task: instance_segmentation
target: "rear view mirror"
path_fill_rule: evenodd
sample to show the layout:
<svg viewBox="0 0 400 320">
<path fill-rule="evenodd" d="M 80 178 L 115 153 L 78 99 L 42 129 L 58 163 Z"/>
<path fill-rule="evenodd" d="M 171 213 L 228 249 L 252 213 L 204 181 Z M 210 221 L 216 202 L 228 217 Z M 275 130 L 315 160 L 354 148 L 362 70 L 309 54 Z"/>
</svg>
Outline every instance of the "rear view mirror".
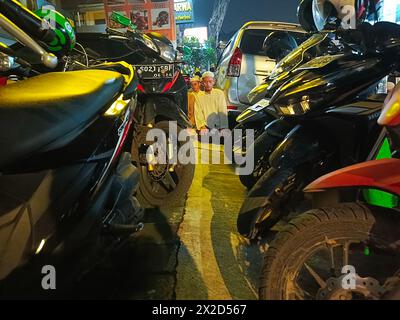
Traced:
<svg viewBox="0 0 400 320">
<path fill-rule="evenodd" d="M 313 33 L 318 31 L 314 21 L 312 6 L 313 4 L 313 0 L 302 0 L 299 5 L 298 7 L 297 14 L 299 23 L 306 32 Z"/>
</svg>

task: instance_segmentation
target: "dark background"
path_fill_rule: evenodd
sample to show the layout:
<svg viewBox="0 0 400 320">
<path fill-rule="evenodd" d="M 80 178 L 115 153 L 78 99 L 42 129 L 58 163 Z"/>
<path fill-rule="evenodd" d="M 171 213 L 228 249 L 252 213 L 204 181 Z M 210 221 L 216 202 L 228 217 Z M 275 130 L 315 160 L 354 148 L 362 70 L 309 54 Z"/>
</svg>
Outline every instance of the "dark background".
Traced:
<svg viewBox="0 0 400 320">
<path fill-rule="evenodd" d="M 231 0 L 221 33 L 221 39 L 226 39 L 233 35 L 245 22 L 252 20 L 268 20 L 273 21 L 292 22 L 297 23 L 297 7 L 300 0 Z M 214 2 L 220 0 L 194 0 L 195 27 L 207 26 L 212 13 Z"/>
</svg>

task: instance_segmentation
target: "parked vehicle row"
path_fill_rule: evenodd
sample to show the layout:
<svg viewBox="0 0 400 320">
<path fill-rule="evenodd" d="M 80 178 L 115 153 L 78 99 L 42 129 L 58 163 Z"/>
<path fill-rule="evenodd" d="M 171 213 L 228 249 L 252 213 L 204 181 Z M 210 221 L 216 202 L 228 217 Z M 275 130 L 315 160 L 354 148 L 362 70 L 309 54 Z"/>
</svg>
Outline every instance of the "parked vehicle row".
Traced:
<svg viewBox="0 0 400 320">
<path fill-rule="evenodd" d="M 42 265 L 55 266 L 60 280 L 57 284 L 60 293 L 75 278 L 89 269 L 113 249 L 120 245 L 133 234 L 143 229 L 144 213 L 143 207 L 164 205 L 180 200 L 190 187 L 194 171 L 193 165 L 168 164 L 164 165 L 151 165 L 147 163 L 146 152 L 153 142 L 146 141 L 146 132 L 152 128 L 160 128 L 169 136 L 168 121 L 176 121 L 180 131 L 187 127 L 187 87 L 178 67 L 179 55 L 167 38 L 155 33 L 145 34 L 131 30 L 122 33 L 117 30 L 108 29 L 106 34 L 76 35 L 68 20 L 60 13 L 46 9 L 33 13 L 15 0 L 0 1 L 0 27 L 18 41 L 10 46 L 0 43 L 0 120 L 1 124 L 0 153 L 0 268 L 1 296 L 37 296 L 30 290 L 39 289 Z M 120 18 L 116 13 L 114 19 Z"/>
<path fill-rule="evenodd" d="M 399 112 L 397 91 L 391 99 L 376 90 L 381 80 L 399 71 L 400 28 L 397 24 L 377 21 L 380 3 L 375 1 L 351 1 L 357 13 L 357 25 L 356 29 L 343 27 L 339 0 L 303 0 L 299 7 L 299 21 L 310 37 L 279 62 L 270 76 L 249 93 L 252 105 L 237 118 L 238 128 L 256 130 L 256 140 L 249 149 L 240 151 L 255 155 L 255 169 L 252 175 L 241 177 L 241 182 L 250 189 L 238 215 L 237 225 L 239 233 L 253 241 L 272 234 L 277 223 L 287 223 L 287 227 L 277 234 L 267 253 L 260 281 L 260 299 L 372 299 L 399 298 L 399 253 L 388 248 L 399 239 L 398 216 L 397 159 L 376 159 L 397 157 L 399 148 L 397 131 Z M 290 42 L 290 35 L 276 32 L 265 39 L 264 49 L 270 58 L 279 58 L 279 46 L 269 44 L 282 42 L 283 53 Z M 350 165 L 354 165 L 323 177 L 309 185 L 313 181 L 325 174 Z M 349 288 L 343 285 L 350 273 L 353 281 Z M 304 187 L 306 192 L 317 192 L 314 198 L 305 195 Z M 377 122 L 378 117 L 387 128 L 383 129 Z M 368 255 L 372 250 L 376 255 L 373 260 Z M 311 209 L 322 205 L 328 206 L 324 209 Z M 308 212 L 301 214 L 304 208 L 311 208 Z M 336 190 L 322 194 L 317 191 Z"/>
</svg>

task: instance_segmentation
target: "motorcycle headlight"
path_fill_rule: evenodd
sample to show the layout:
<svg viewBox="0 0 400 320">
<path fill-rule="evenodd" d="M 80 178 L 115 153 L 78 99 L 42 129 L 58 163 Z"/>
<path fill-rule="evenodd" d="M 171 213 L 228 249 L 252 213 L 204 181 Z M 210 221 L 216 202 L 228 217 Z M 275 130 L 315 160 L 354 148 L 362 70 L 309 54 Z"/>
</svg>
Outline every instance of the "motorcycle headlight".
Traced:
<svg viewBox="0 0 400 320">
<path fill-rule="evenodd" d="M 174 48 L 163 42 L 156 39 L 155 41 L 157 46 L 158 46 L 161 58 L 165 60 L 166 62 L 171 63 L 175 62 L 176 56 L 176 52 Z"/>
<path fill-rule="evenodd" d="M 291 101 L 286 105 L 275 105 L 275 107 L 277 111 L 280 115 L 287 116 L 295 116 L 302 115 L 306 113 L 311 110 L 311 104 L 310 97 L 308 96 L 303 96 L 300 101 Z"/>
<path fill-rule="evenodd" d="M 159 53 L 159 49 L 152 39 L 148 36 L 144 34 L 143 35 L 143 42 L 148 48 L 157 53 Z"/>
</svg>

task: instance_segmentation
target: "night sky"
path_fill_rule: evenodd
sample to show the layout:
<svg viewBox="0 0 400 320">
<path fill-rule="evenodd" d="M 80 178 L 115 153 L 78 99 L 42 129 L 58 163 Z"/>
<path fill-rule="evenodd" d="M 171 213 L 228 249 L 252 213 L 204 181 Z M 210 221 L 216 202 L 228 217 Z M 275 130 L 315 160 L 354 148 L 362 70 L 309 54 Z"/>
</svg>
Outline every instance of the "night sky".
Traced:
<svg viewBox="0 0 400 320">
<path fill-rule="evenodd" d="M 231 0 L 229 8 L 225 20 L 222 31 L 221 38 L 225 38 L 230 36 L 246 22 L 250 20 L 267 20 L 289 22 L 297 22 L 296 11 L 299 0 Z M 211 16 L 214 0 L 194 0 L 195 20 L 196 18 L 195 27 L 207 26 Z"/>
</svg>

